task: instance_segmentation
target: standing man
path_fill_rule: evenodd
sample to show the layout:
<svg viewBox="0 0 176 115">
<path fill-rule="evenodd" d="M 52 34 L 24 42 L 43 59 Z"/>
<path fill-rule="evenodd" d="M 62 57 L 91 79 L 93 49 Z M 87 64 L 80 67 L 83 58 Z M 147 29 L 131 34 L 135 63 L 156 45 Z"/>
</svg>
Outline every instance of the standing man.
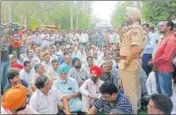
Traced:
<svg viewBox="0 0 176 115">
<path fill-rule="evenodd" d="M 0 69 L 0 79 L 2 80 L 1 83 L 1 93 L 3 93 L 3 91 L 7 88 L 8 84 L 7 74 L 9 70 L 10 66 L 9 56 L 9 52 L 8 48 L 9 46 L 8 39 L 7 37 L 4 37 L 0 38 L 0 44 L 1 42 L 0 48 L 1 54 Z"/>
<path fill-rule="evenodd" d="M 137 114 L 138 108 L 138 102 L 140 98 L 141 94 L 140 77 L 140 65 L 141 67 L 140 55 L 142 51 L 144 45 L 145 37 L 144 31 L 140 25 L 141 19 L 141 13 L 137 8 L 127 7 L 126 10 L 126 18 L 128 26 L 128 29 L 126 33 L 124 33 L 123 38 L 120 49 L 120 61 L 119 66 L 120 78 L 121 78 L 124 91 L 125 94 L 128 98 L 131 103 L 133 108 L 134 114 Z"/>
<path fill-rule="evenodd" d="M 13 44 L 11 44 L 13 49 L 15 50 L 17 54 L 17 58 L 20 59 L 20 50 L 22 46 L 22 40 L 23 42 L 22 38 L 22 34 L 18 32 L 20 31 L 18 29 L 14 29 L 14 33 L 10 38 L 10 39 L 12 43 Z"/>
<path fill-rule="evenodd" d="M 171 97 L 172 95 L 172 80 L 173 76 L 172 73 L 174 70 L 173 63 L 172 61 L 176 53 L 176 36 L 173 32 L 174 25 L 172 21 L 163 21 L 161 25 L 160 26 L 160 33 L 163 33 L 163 37 L 160 42 L 157 50 L 153 60 L 149 63 L 152 64 L 156 69 L 156 83 L 158 92 L 167 96 Z"/>
<path fill-rule="evenodd" d="M 146 23 L 142 25 L 143 30 L 146 32 L 149 38 L 149 40 L 144 50 L 142 60 L 142 66 L 147 75 L 147 78 L 152 69 L 153 68 L 149 67 L 148 63 L 150 59 L 151 60 L 152 59 L 152 55 L 154 47 L 156 44 L 156 38 L 154 34 L 150 31 L 150 27 L 149 24 Z"/>
</svg>

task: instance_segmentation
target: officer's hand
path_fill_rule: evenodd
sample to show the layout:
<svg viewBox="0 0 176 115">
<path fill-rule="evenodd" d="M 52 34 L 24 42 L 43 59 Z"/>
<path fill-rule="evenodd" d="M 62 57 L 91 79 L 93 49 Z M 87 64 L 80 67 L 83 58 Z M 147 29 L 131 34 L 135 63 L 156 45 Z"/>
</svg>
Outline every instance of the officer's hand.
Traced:
<svg viewBox="0 0 176 115">
<path fill-rule="evenodd" d="M 125 61 L 124 64 L 123 70 L 126 70 L 128 68 L 129 64 L 128 65 Z"/>
<path fill-rule="evenodd" d="M 152 60 L 151 59 L 148 63 L 148 67 L 149 65 L 150 67 L 154 64 L 152 64 Z"/>
</svg>

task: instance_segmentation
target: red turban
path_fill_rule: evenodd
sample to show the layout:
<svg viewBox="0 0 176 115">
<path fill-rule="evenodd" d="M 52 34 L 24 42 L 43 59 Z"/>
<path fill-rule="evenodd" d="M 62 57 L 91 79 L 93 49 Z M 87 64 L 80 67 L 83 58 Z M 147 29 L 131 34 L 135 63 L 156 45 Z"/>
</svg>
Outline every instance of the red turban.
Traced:
<svg viewBox="0 0 176 115">
<path fill-rule="evenodd" d="M 92 66 L 90 69 L 90 73 L 93 71 L 95 71 L 98 77 L 102 75 L 102 69 L 101 71 L 100 67 L 96 66 Z"/>
<path fill-rule="evenodd" d="M 14 68 L 12 67 L 16 68 L 15 67 L 19 69 L 23 69 L 23 65 L 21 64 L 12 64 L 11 67 Z"/>
<path fill-rule="evenodd" d="M 16 110 L 17 109 L 23 106 L 24 106 L 25 102 L 26 104 L 27 96 L 27 90 L 24 86 L 20 85 L 17 85 L 13 87 L 6 91 L 2 98 L 2 107 L 4 107 L 6 109 Z"/>
</svg>

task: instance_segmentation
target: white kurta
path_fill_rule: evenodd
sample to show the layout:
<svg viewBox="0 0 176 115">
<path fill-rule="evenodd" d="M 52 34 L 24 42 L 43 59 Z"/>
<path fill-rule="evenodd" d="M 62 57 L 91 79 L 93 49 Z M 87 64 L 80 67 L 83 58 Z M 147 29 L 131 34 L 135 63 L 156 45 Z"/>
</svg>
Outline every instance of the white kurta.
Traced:
<svg viewBox="0 0 176 115">
<path fill-rule="evenodd" d="M 94 97 L 100 98 L 101 96 L 100 92 L 99 91 L 100 86 L 103 84 L 103 81 L 99 79 L 98 80 L 96 85 L 91 79 L 89 79 L 85 81 L 84 84 L 80 87 L 80 91 L 82 95 L 82 111 L 87 112 L 89 111 L 90 107 L 93 103 L 94 100 L 91 99 L 87 96 L 90 95 Z"/>
</svg>

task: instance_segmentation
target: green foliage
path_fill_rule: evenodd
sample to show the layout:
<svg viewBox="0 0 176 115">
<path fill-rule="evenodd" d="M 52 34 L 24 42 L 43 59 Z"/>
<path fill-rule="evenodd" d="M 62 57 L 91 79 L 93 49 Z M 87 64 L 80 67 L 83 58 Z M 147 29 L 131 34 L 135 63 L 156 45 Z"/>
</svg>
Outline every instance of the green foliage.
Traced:
<svg viewBox="0 0 176 115">
<path fill-rule="evenodd" d="M 25 22 L 25 14 L 26 16 L 27 27 L 34 29 L 38 27 L 40 25 L 54 25 L 58 26 L 60 25 L 62 29 L 70 29 L 70 9 L 71 1 L 21 1 L 19 2 L 15 1 L 11 1 L 11 13 L 12 21 L 24 24 Z M 76 27 L 76 12 L 78 12 L 78 19 L 79 17 L 78 25 L 78 29 L 88 29 L 89 24 L 91 23 L 90 21 L 89 8 L 87 4 L 87 3 L 79 1 L 78 0 L 76 4 L 74 1 L 73 6 L 73 20 L 74 30 Z M 2 4 L 2 15 L 1 15 L 4 22 L 8 22 L 8 14 L 9 16 L 8 7 L 8 1 L 3 1 Z"/>
<path fill-rule="evenodd" d="M 156 25 L 159 21 L 169 19 L 171 19 L 172 15 L 176 15 L 176 1 L 160 0 L 156 0 L 158 1 L 143 1 L 142 4 L 142 15 L 145 21 L 146 21 L 152 25 Z"/>
<path fill-rule="evenodd" d="M 124 23 L 125 19 L 125 13 L 126 7 L 131 6 L 132 6 L 133 2 L 131 1 L 125 1 L 119 5 L 119 3 L 117 3 L 116 8 L 113 13 L 111 19 L 113 20 L 111 20 L 114 27 L 115 28 L 116 28 L 122 24 Z"/>
</svg>

